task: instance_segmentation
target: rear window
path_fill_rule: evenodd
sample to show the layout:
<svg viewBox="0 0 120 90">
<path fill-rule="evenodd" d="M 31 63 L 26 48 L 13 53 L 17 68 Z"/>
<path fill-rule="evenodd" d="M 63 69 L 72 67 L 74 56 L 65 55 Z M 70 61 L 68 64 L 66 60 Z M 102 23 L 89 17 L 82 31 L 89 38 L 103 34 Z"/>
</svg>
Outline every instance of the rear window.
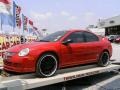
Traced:
<svg viewBox="0 0 120 90">
<path fill-rule="evenodd" d="M 99 41 L 99 38 L 95 35 L 91 33 L 87 32 L 84 33 L 86 42 L 90 42 Z"/>
</svg>

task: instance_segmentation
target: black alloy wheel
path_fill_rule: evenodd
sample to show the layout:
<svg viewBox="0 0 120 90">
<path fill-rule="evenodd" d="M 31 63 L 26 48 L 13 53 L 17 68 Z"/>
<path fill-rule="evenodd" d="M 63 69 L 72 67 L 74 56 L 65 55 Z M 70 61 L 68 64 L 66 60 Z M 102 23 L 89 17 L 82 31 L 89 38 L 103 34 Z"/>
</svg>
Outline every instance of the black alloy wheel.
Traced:
<svg viewBox="0 0 120 90">
<path fill-rule="evenodd" d="M 51 54 L 45 54 L 41 56 L 38 61 L 36 67 L 36 74 L 40 77 L 49 77 L 54 75 L 57 70 L 58 64 L 57 58 L 53 55 Z"/>
</svg>

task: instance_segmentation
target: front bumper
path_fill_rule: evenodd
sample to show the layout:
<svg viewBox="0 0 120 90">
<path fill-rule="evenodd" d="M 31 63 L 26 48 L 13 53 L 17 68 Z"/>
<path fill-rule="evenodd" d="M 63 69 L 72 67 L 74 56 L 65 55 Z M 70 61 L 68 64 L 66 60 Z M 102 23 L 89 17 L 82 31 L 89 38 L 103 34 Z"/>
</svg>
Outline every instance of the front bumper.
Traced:
<svg viewBox="0 0 120 90">
<path fill-rule="evenodd" d="M 35 59 L 30 57 L 30 56 L 23 57 L 13 56 L 12 57 L 8 59 L 4 59 L 3 62 L 4 62 L 3 69 L 7 71 L 9 71 L 21 73 L 31 72 L 35 72 Z"/>
<path fill-rule="evenodd" d="M 20 73 L 25 73 L 30 72 L 34 72 L 36 71 L 31 68 L 26 68 L 16 67 L 4 65 L 4 66 L 3 70 L 8 71 Z"/>
</svg>

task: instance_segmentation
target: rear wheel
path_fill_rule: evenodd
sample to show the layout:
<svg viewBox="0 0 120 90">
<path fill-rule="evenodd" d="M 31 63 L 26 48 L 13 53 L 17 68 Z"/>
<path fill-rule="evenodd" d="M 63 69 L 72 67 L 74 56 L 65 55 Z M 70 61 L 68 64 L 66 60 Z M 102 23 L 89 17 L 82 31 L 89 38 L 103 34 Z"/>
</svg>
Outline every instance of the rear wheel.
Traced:
<svg viewBox="0 0 120 90">
<path fill-rule="evenodd" d="M 110 63 L 110 56 L 108 52 L 104 51 L 101 55 L 98 62 L 98 65 L 104 67 L 109 65 Z"/>
<path fill-rule="evenodd" d="M 36 67 L 36 74 L 41 77 L 49 77 L 54 75 L 57 69 L 58 65 L 57 59 L 54 55 L 50 54 L 45 54 L 41 56 L 38 61 Z"/>
</svg>

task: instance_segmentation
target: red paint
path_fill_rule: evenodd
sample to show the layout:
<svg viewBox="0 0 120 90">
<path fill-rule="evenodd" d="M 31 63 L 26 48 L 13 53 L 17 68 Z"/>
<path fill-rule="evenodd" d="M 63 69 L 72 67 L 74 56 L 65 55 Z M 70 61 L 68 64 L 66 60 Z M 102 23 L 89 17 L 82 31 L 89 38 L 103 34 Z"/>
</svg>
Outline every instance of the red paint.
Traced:
<svg viewBox="0 0 120 90">
<path fill-rule="evenodd" d="M 120 43 L 120 37 L 119 37 L 115 39 L 116 44 L 117 43 Z"/>
<path fill-rule="evenodd" d="M 27 72 L 35 72 L 35 69 L 36 63 L 39 57 L 45 52 L 51 51 L 57 54 L 59 59 L 59 68 L 65 68 L 69 66 L 73 66 L 77 65 L 90 63 L 97 62 L 98 59 L 100 55 L 104 50 L 108 50 L 110 54 L 111 57 L 112 53 L 112 48 L 110 43 L 106 38 L 102 38 L 98 36 L 97 36 L 99 39 L 99 41 L 92 42 L 76 43 L 72 43 L 68 45 L 63 45 L 62 42 L 67 36 L 74 32 L 81 31 L 79 32 L 83 32 L 80 30 L 72 30 L 68 32 L 67 32 L 61 39 L 55 42 L 35 42 L 24 44 L 17 45 L 8 49 L 8 52 L 14 52 L 15 54 L 8 59 L 10 60 L 3 60 L 4 62 L 4 69 L 10 71 L 18 72 L 22 73 Z M 19 57 L 18 54 L 20 50 L 24 49 L 25 48 L 29 48 L 30 50 L 29 54 L 28 55 L 23 57 Z"/>
</svg>

